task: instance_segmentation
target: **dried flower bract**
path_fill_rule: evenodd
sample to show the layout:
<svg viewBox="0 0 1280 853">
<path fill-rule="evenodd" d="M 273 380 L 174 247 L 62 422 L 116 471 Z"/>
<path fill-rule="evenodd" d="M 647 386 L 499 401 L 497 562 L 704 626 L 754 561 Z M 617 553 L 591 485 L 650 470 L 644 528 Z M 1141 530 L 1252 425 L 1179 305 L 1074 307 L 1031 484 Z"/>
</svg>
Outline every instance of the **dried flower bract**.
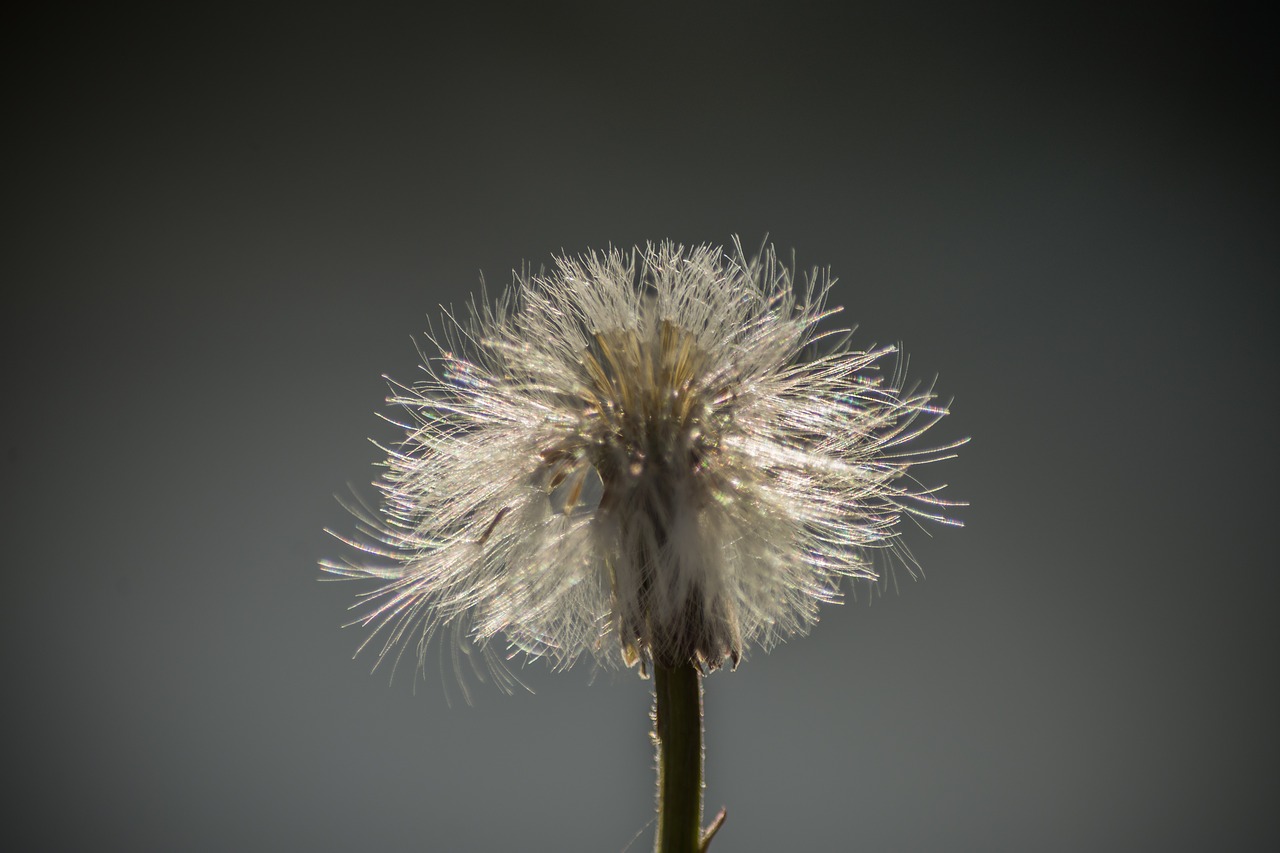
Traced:
<svg viewBox="0 0 1280 853">
<path fill-rule="evenodd" d="M 408 436 L 389 456 L 380 485 L 384 501 L 380 511 L 362 513 L 361 535 L 348 541 L 366 556 L 324 567 L 337 575 L 382 579 L 361 621 L 382 637 L 380 657 L 412 646 L 421 657 L 437 631 L 451 630 L 465 646 L 519 651 L 569 665 L 586 651 L 605 663 L 675 666 L 688 660 L 707 671 L 811 626 L 820 604 L 838 599 L 840 578 L 874 578 L 868 548 L 897 545 L 897 524 L 906 513 L 945 522 L 946 504 L 917 483 L 908 470 L 948 456 L 950 447 L 920 451 L 906 446 L 945 413 L 928 390 L 905 390 L 875 367 L 893 347 L 861 352 L 848 347 L 848 334 L 818 332 L 831 279 L 816 272 L 799 284 L 769 249 L 756 258 L 707 246 L 690 249 L 668 244 L 560 258 L 549 273 L 520 275 L 500 300 L 473 305 L 465 321 L 448 316 L 423 383 L 398 389 L 391 401 L 411 414 Z"/>
</svg>

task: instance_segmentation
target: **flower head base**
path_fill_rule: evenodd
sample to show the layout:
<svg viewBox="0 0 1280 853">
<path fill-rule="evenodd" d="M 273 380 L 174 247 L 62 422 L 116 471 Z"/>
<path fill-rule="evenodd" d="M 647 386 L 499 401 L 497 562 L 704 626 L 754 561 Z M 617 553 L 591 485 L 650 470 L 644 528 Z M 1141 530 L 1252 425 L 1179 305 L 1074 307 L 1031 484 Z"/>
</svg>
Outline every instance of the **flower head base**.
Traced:
<svg viewBox="0 0 1280 853">
<path fill-rule="evenodd" d="M 473 305 L 468 322 L 449 320 L 427 380 L 391 398 L 414 418 L 407 437 L 386 462 L 381 513 L 365 515 L 361 538 L 347 541 L 386 564 L 326 563 L 336 575 L 384 579 L 361 623 L 386 629 L 381 655 L 415 644 L 420 657 L 442 627 L 487 651 L 501 638 L 514 650 L 569 665 L 586 651 L 602 662 L 672 666 L 691 661 L 706 671 L 739 660 L 752 644 L 766 647 L 813 624 L 820 603 L 838 600 L 841 577 L 875 578 L 867 548 L 897 545 L 896 527 L 904 512 L 948 523 L 936 508 L 950 506 L 907 476 L 910 467 L 948 457 L 949 447 L 921 452 L 901 449 L 945 414 L 928 390 L 905 392 L 876 373 L 875 363 L 893 348 L 862 352 L 816 330 L 832 280 L 813 273 L 798 292 L 771 250 L 756 259 L 714 248 L 666 245 L 558 259 L 549 275 L 521 275 L 497 303 Z"/>
</svg>

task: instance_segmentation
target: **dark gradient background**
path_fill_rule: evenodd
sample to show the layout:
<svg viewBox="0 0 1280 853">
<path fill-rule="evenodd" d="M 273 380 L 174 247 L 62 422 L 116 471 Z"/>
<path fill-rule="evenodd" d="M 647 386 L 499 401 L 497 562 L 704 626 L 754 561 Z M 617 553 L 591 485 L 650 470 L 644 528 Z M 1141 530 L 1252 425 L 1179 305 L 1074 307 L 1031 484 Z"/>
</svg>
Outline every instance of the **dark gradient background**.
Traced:
<svg viewBox="0 0 1280 853">
<path fill-rule="evenodd" d="M 928 580 L 826 611 L 815 632 L 707 681 L 708 808 L 730 807 L 714 851 L 1275 850 L 1279 841 L 1276 496 L 1278 212 L 1275 34 L 1249 6 L 986 8 L 936 12 L 746 4 L 694 11 L 639 5 L 451 14 L 310 6 L 289 14 L 253 6 L 151 14 L 61 12 L 9 22 L 4 358 L 6 777 L 4 836 L 22 850 L 229 851 L 613 851 L 650 849 L 652 786 L 648 686 L 631 675 L 525 668 L 533 692 L 507 697 L 482 684 L 473 706 L 446 702 L 442 666 L 392 684 L 351 653 L 362 635 L 340 627 L 357 586 L 318 583 L 317 559 L 341 552 L 321 528 L 352 526 L 333 496 L 374 478 L 386 375 L 413 379 L 416 336 L 439 308 L 554 252 L 654 240 L 774 242 L 804 267 L 830 264 L 859 345 L 902 340 L 914 371 L 956 402 L 935 438 L 973 437 L 960 458 L 930 472 L 970 502 L 964 531 L 907 532 Z"/>
</svg>

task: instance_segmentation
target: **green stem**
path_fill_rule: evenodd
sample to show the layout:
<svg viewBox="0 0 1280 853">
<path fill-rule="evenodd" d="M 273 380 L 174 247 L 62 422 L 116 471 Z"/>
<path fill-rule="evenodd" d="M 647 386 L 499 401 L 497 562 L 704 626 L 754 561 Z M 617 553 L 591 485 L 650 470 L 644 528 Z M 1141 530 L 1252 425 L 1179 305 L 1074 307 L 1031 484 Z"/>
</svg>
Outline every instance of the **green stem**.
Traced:
<svg viewBox="0 0 1280 853">
<path fill-rule="evenodd" d="M 658 750 L 658 814 L 655 853 L 699 853 L 702 848 L 701 828 L 703 779 L 702 710 L 702 691 L 699 672 L 689 663 L 669 668 L 654 663 L 655 715 L 655 739 Z"/>
</svg>

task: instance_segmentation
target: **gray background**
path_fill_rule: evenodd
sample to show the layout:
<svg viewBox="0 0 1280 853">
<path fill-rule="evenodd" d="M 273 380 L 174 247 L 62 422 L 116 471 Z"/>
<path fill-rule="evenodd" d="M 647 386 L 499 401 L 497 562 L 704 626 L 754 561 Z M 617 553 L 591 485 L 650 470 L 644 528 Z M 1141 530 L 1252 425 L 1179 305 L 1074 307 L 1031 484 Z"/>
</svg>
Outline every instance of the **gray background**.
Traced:
<svg viewBox="0 0 1280 853">
<path fill-rule="evenodd" d="M 339 552 L 322 527 L 351 528 L 333 496 L 374 478 L 386 375 L 413 378 L 416 336 L 444 304 L 555 252 L 653 240 L 774 242 L 803 266 L 830 264 L 859 345 L 902 340 L 915 370 L 957 401 L 936 438 L 974 437 L 959 459 L 933 472 L 969 501 L 966 530 L 908 534 L 928 580 L 826 612 L 815 632 L 707 682 L 708 807 L 731 809 L 715 850 L 1263 850 L 1277 845 L 1276 508 L 1277 135 L 1275 36 L 1247 6 L 1212 5 L 1176 18 L 1167 5 L 890 11 L 747 3 L 723 8 L 573 7 L 453 16 L 366 8 L 44 15 L 10 22 L 3 435 L 5 578 L 6 836 L 30 850 L 606 850 L 648 850 L 652 804 L 647 685 L 632 676 L 524 669 L 534 694 L 478 689 L 474 706 L 446 702 L 442 666 L 392 684 L 352 654 L 361 634 L 339 628 L 355 586 L 317 583 L 316 560 Z"/>
</svg>

